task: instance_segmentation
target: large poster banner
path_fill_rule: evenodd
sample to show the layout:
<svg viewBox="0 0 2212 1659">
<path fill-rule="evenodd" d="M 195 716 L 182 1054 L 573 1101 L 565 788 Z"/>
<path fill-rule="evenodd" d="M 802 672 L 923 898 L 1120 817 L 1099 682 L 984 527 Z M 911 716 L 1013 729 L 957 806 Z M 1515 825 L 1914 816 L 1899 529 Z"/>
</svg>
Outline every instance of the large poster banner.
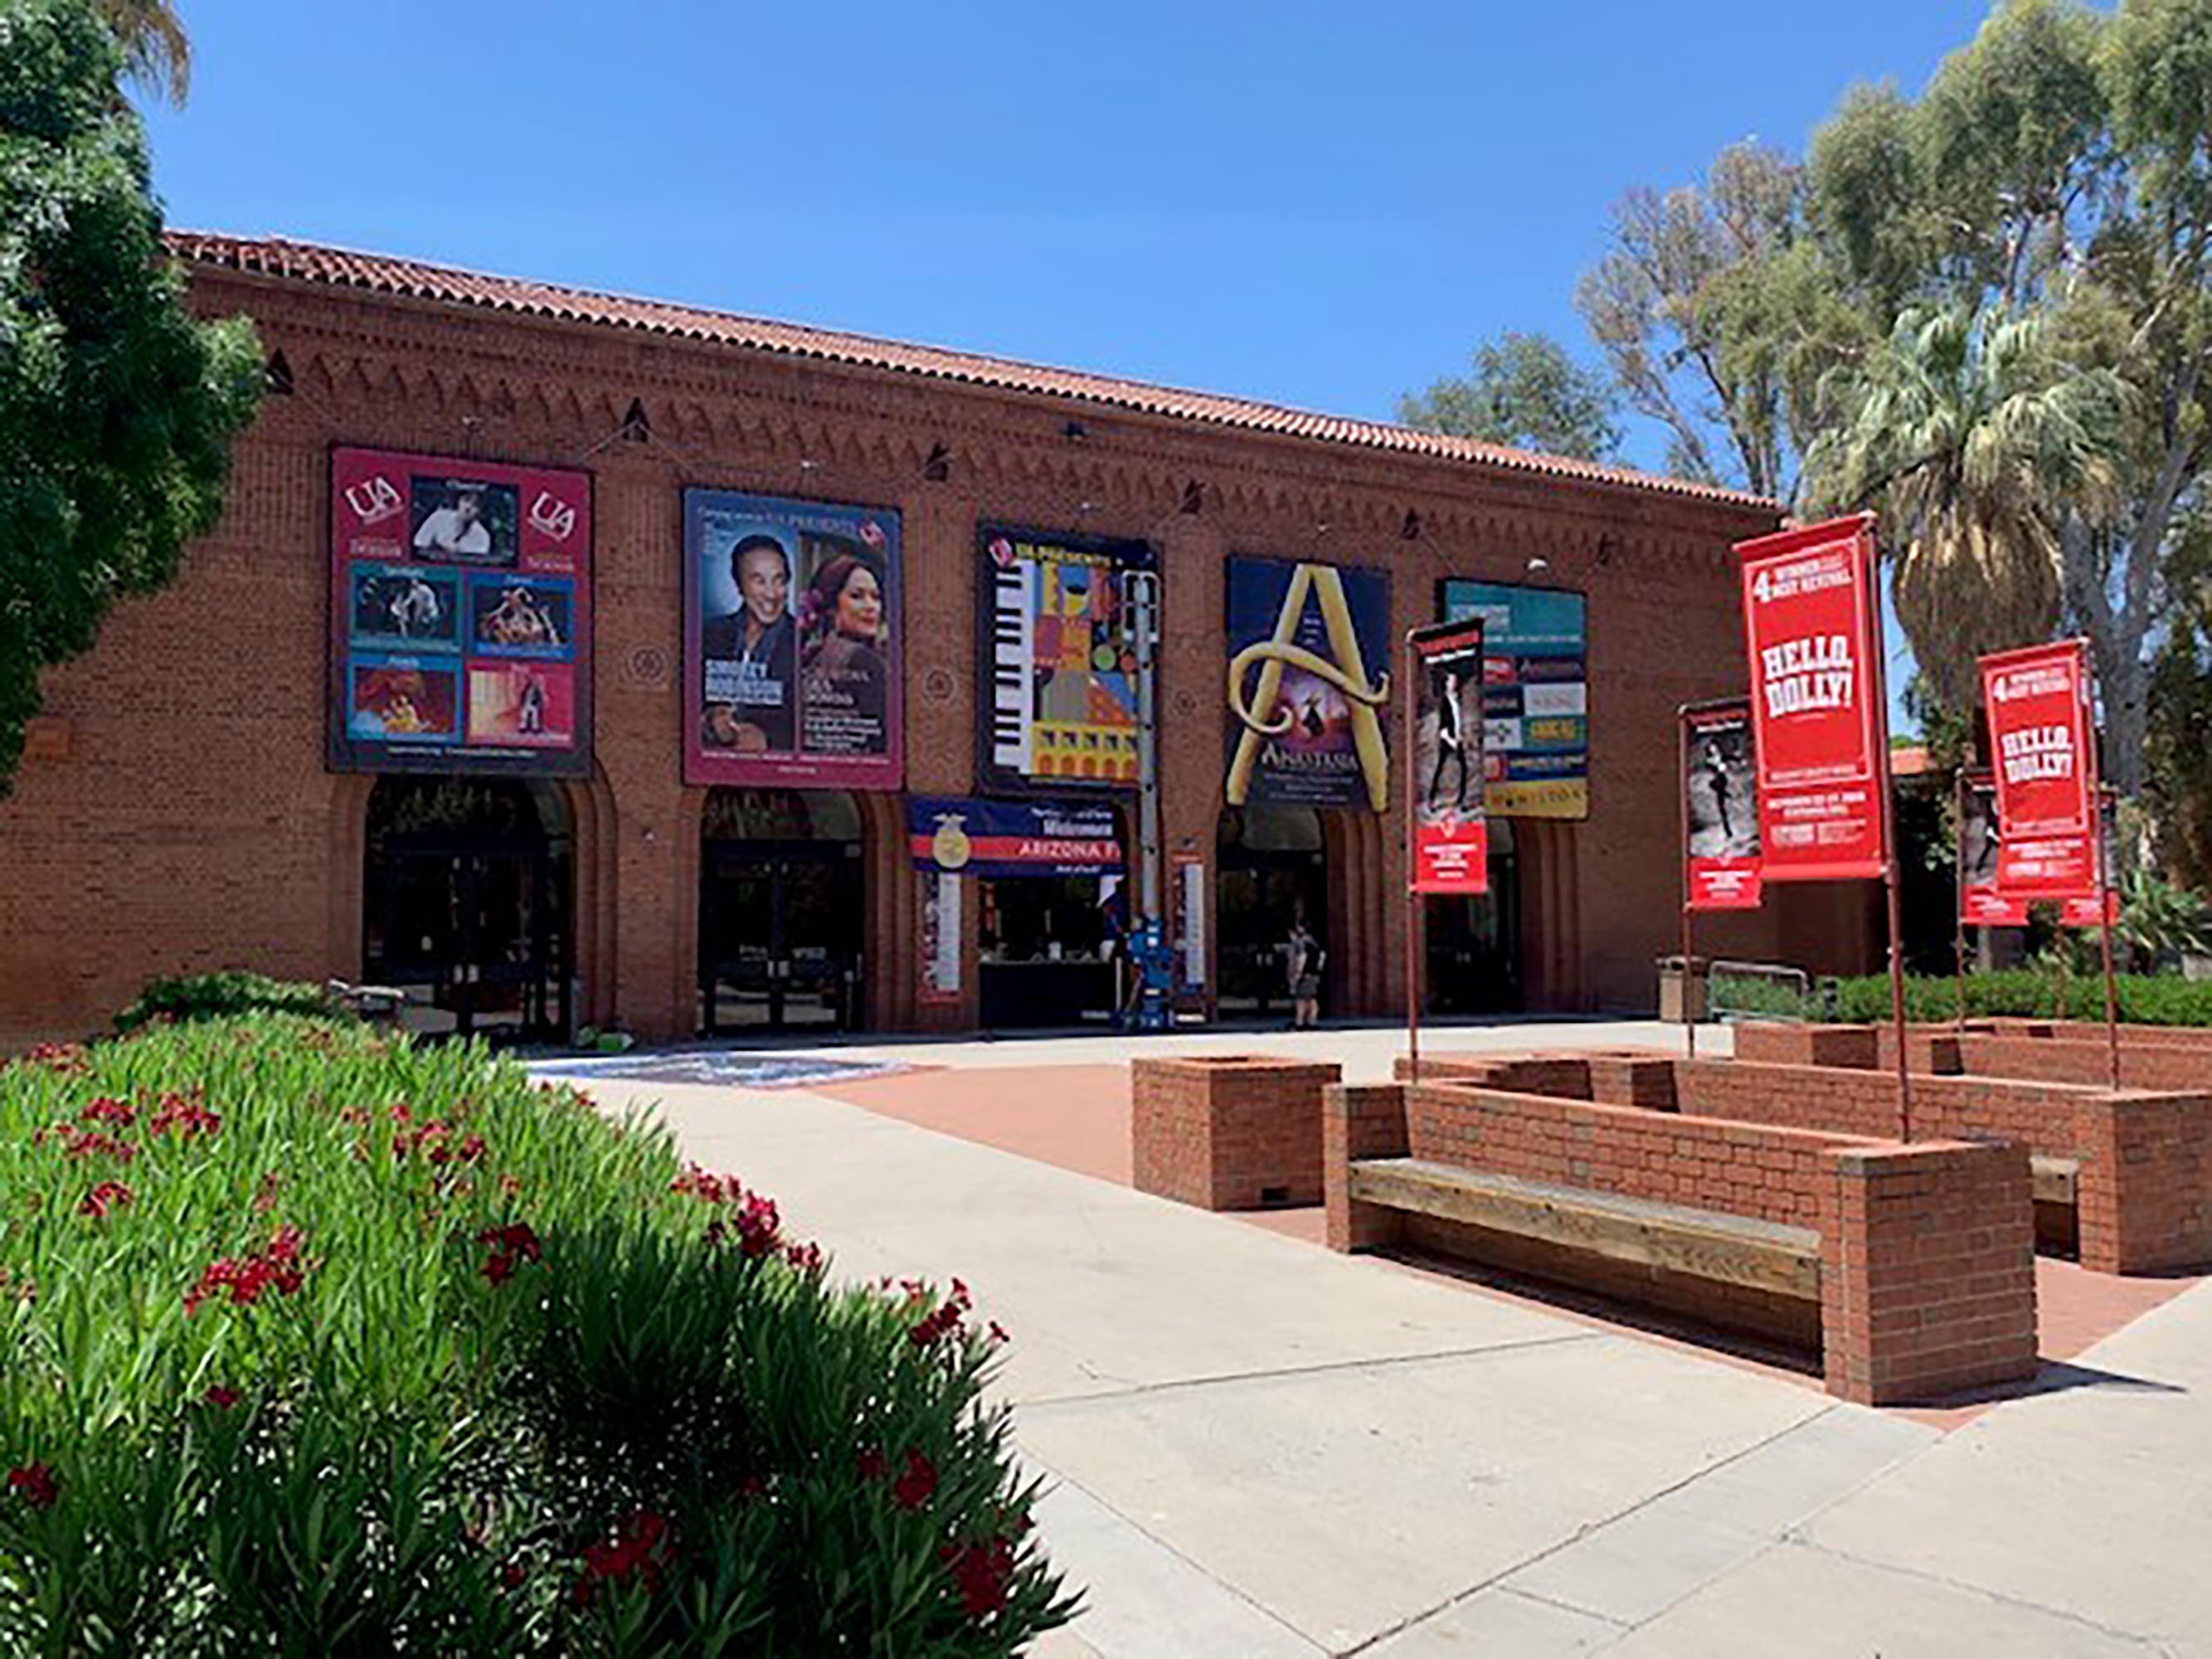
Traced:
<svg viewBox="0 0 2212 1659">
<path fill-rule="evenodd" d="M 1878 703 L 1872 592 L 1874 548 L 1869 521 L 1854 517 L 1738 544 L 1755 740 L 1763 875 L 1765 880 L 1829 880 L 1880 877 L 1887 866 L 1881 744 L 1886 720 Z"/>
<path fill-rule="evenodd" d="M 581 776 L 590 771 L 592 486 L 588 473 L 340 447 L 331 456 L 330 763 L 334 771 L 455 771 Z"/>
<path fill-rule="evenodd" d="M 1447 579 L 1440 587 L 1440 614 L 1445 621 L 1480 620 L 1485 628 L 1484 756 L 1487 811 L 1491 815 L 1582 820 L 1589 816 L 1589 724 L 1586 599 L 1580 592 Z"/>
<path fill-rule="evenodd" d="M 1413 888 L 1419 893 L 1480 894 L 1487 891 L 1487 838 L 1483 784 L 1484 735 L 1481 717 L 1486 625 L 1479 621 L 1442 623 L 1416 631 L 1412 641 L 1415 665 L 1413 751 L 1407 786 L 1414 792 Z"/>
<path fill-rule="evenodd" d="M 2008 896 L 2061 898 L 2094 892 L 2097 886 L 2095 832 L 2095 767 L 2086 642 L 2079 640 L 1993 654 L 1979 659 L 1984 700 L 1996 764 L 1996 803 L 2002 836 L 1995 884 Z"/>
<path fill-rule="evenodd" d="M 1685 902 L 1692 910 L 1757 909 L 1762 902 L 1759 823 L 1753 726 L 1749 703 L 1737 702 L 1685 709 L 1683 789 L 1686 818 Z"/>
<path fill-rule="evenodd" d="M 2028 920 L 2027 900 L 2000 891 L 1996 878 L 2002 838 L 1997 817 L 1994 775 L 1985 772 L 1968 774 L 1963 781 L 1960 796 L 1960 915 L 1964 925 L 1981 927 L 2025 927 Z"/>
<path fill-rule="evenodd" d="M 1038 786 L 1133 787 L 1139 781 L 1136 659 L 1124 585 L 1127 572 L 1155 568 L 1155 553 L 1146 543 L 1048 533 L 988 524 L 979 527 L 979 681 L 992 687 L 988 703 L 978 702 L 982 723 L 978 772 L 985 788 L 1024 792 Z"/>
<path fill-rule="evenodd" d="M 975 799 L 908 796 L 907 805 L 910 858 L 918 870 L 989 877 L 1101 875 L 1120 872 L 1125 863 L 1115 810 L 1104 804 L 1021 803 Z"/>
<path fill-rule="evenodd" d="M 899 514 L 892 510 L 692 489 L 684 492 L 687 732 L 684 779 L 694 785 L 787 786 L 896 790 L 902 781 L 902 656 L 900 647 L 901 557 Z"/>
<path fill-rule="evenodd" d="M 1226 800 L 1231 806 L 1265 801 L 1386 810 L 1389 799 L 1389 758 L 1380 714 L 1389 696 L 1389 578 L 1384 572 L 1252 557 L 1232 557 L 1227 562 L 1226 629 L 1229 649 Z"/>
</svg>

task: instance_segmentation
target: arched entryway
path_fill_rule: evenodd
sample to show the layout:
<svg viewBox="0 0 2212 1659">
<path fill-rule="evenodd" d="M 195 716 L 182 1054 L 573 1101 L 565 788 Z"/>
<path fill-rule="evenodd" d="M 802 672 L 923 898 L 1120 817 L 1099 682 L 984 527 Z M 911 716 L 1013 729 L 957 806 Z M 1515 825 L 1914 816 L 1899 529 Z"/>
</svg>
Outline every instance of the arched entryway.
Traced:
<svg viewBox="0 0 2212 1659">
<path fill-rule="evenodd" d="M 698 1029 L 706 1035 L 845 1030 L 860 1023 L 865 889 L 861 812 L 851 794 L 831 791 L 783 791 L 717 788 L 709 793 L 701 820 Z"/>
<path fill-rule="evenodd" d="M 387 776 L 378 780 L 368 797 L 363 884 L 363 979 L 408 991 L 407 1024 L 427 1034 L 480 1034 L 507 1042 L 548 1041 L 565 1037 L 571 1025 L 574 863 L 572 818 L 565 790 L 555 782 L 508 779 Z"/>
<path fill-rule="evenodd" d="M 1513 821 L 1495 817 L 1489 820 L 1488 893 L 1480 896 L 1430 896 L 1425 901 L 1425 1002 L 1428 1013 L 1437 1016 L 1469 1016 L 1519 1012 L 1527 1006 L 1522 971 L 1522 866 Z"/>
<path fill-rule="evenodd" d="M 1303 921 L 1330 956 L 1332 977 L 1341 963 L 1340 942 L 1331 938 L 1327 844 L 1320 812 L 1304 806 L 1254 804 L 1224 809 L 1217 830 L 1217 1016 L 1224 1020 L 1289 1018 L 1286 951 L 1292 921 Z"/>
</svg>

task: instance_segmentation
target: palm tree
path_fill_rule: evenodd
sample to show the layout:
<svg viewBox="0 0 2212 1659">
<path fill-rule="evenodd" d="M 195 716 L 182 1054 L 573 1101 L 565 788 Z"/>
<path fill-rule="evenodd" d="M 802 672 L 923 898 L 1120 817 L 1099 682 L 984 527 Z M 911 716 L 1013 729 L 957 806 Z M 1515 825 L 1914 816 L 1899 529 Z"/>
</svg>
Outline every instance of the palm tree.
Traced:
<svg viewBox="0 0 2212 1659">
<path fill-rule="evenodd" d="M 95 0 L 95 9 L 124 49 L 128 74 L 181 106 L 188 88 L 191 64 L 191 45 L 174 8 L 162 0 Z"/>
<path fill-rule="evenodd" d="M 1882 514 L 1898 616 L 1920 668 L 1943 703 L 1962 712 L 1976 706 L 1978 656 L 2050 637 L 2063 612 L 2061 524 L 2068 517 L 2098 521 L 2118 510 L 2118 471 L 2130 392 L 2110 369 L 2077 370 L 2062 359 L 2045 313 L 2006 315 L 1956 308 L 1907 310 L 1882 345 L 1823 388 L 1830 407 L 1844 411 L 1843 421 L 1814 445 L 1806 463 L 1809 504 L 1840 511 L 1874 507 Z"/>
</svg>

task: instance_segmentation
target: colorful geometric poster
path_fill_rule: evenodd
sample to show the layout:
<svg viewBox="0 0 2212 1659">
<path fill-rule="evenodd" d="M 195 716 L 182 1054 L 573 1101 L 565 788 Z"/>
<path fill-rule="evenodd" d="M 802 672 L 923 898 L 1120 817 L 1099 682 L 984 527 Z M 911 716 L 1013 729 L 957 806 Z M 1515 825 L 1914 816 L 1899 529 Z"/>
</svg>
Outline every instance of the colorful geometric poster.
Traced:
<svg viewBox="0 0 2212 1659">
<path fill-rule="evenodd" d="M 590 602 L 592 538 L 591 477 L 581 472 L 341 447 L 331 453 L 331 766 L 339 771 L 473 771 L 580 776 L 590 771 Z M 526 676 L 501 659 L 532 659 Z"/>
<path fill-rule="evenodd" d="M 1872 587 L 1874 550 L 1870 521 L 1855 516 L 1738 544 L 1756 754 L 1763 879 L 1773 881 L 1879 878 L 1887 867 L 1885 775 L 1886 713 L 1875 691 Z"/>
<path fill-rule="evenodd" d="M 986 523 L 978 530 L 979 683 L 991 687 L 988 701 L 979 700 L 979 775 L 984 787 L 1017 793 L 1038 786 L 1133 787 L 1139 781 L 1136 659 L 1126 579 L 1130 572 L 1154 570 L 1157 556 L 1146 543 L 1049 533 Z"/>
<path fill-rule="evenodd" d="M 1385 572 L 1238 556 L 1226 562 L 1226 633 L 1229 650 L 1226 802 L 1232 805 L 1267 802 L 1387 810 L 1389 787 L 1389 756 L 1381 716 L 1390 694 L 1389 578 Z"/>
<path fill-rule="evenodd" d="M 1486 629 L 1482 621 L 1441 623 L 1416 631 L 1412 641 L 1415 668 L 1413 751 L 1407 786 L 1414 791 L 1413 890 L 1420 893 L 1480 895 L 1487 891 L 1487 836 L 1483 782 L 1484 733 L 1481 716 Z"/>
<path fill-rule="evenodd" d="M 1487 811 L 1495 816 L 1580 820 L 1589 816 L 1587 601 L 1581 592 L 1448 579 L 1440 583 L 1440 611 L 1444 621 L 1480 620 L 1485 627 L 1484 743 Z"/>
<path fill-rule="evenodd" d="M 1756 768 L 1750 708 L 1746 701 L 1690 708 L 1684 711 L 1684 796 L 1687 829 L 1686 895 L 1687 908 L 1694 911 L 1759 908 L 1763 898 Z"/>
<path fill-rule="evenodd" d="M 2098 890 L 2095 760 L 2086 641 L 2077 640 L 1994 654 L 1979 659 L 1984 697 L 1995 755 L 1997 816 L 2002 830 L 1995 884 L 2005 895 L 2033 899 L 2093 896 Z"/>
<path fill-rule="evenodd" d="M 2027 900 L 2002 894 L 1997 886 L 1996 875 L 2002 838 L 1999 829 L 1993 774 L 1970 773 L 1963 781 L 1960 800 L 1960 921 L 1969 927 L 2025 927 L 2028 921 Z"/>
<path fill-rule="evenodd" d="M 899 514 L 894 510 L 692 489 L 684 491 L 687 716 L 684 772 L 687 784 L 898 789 L 902 781 L 903 656 L 901 648 L 901 549 Z"/>
</svg>

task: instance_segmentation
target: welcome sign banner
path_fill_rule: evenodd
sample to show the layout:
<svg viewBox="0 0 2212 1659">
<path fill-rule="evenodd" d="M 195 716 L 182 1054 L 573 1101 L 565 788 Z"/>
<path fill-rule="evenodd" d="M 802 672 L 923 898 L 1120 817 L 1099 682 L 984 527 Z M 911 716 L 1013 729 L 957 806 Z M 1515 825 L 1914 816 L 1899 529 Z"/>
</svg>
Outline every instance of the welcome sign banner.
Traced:
<svg viewBox="0 0 2212 1659">
<path fill-rule="evenodd" d="M 1738 544 L 1756 753 L 1762 875 L 1768 881 L 1869 879 L 1883 876 L 1887 862 L 1881 745 L 1884 722 L 1876 690 L 1872 581 L 1875 549 L 1870 521 L 1856 516 Z"/>
<path fill-rule="evenodd" d="M 2029 898 L 2088 897 L 2094 916 L 2097 886 L 2095 758 L 2091 726 L 2086 641 L 2077 640 L 1997 653 L 1979 659 L 1984 694 L 1995 755 L 1997 815 L 2002 837 L 1996 860 L 1996 885 L 2002 894 Z"/>
</svg>

